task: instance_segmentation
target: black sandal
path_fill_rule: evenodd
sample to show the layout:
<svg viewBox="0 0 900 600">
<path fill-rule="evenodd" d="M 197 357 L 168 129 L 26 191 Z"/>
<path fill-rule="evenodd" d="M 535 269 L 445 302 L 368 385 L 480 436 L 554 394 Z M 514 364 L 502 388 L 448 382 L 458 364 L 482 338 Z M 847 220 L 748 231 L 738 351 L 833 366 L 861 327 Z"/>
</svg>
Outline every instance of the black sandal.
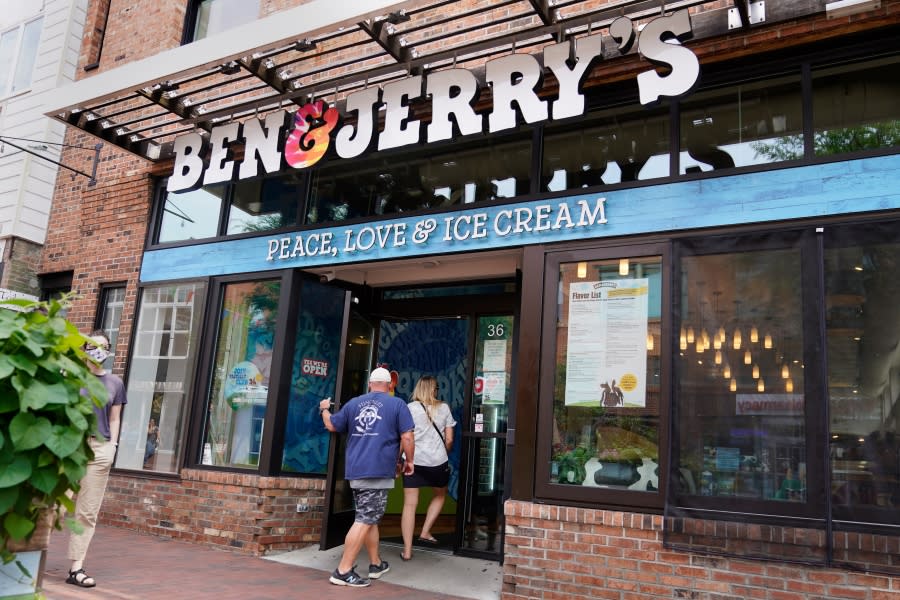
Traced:
<svg viewBox="0 0 900 600">
<path fill-rule="evenodd" d="M 96 586 L 95 580 L 90 576 L 86 574 L 85 570 L 82 568 L 75 571 L 70 571 L 66 580 L 66 583 L 85 588 L 91 588 Z"/>
</svg>

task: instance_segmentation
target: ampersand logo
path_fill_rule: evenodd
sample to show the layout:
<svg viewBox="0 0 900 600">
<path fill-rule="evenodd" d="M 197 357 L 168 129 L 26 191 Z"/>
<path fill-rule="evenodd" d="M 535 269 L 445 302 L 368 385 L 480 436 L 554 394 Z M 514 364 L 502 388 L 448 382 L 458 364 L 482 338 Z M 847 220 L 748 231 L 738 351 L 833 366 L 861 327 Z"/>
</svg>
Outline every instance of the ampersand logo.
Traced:
<svg viewBox="0 0 900 600">
<path fill-rule="evenodd" d="M 294 117 L 294 128 L 285 143 L 284 156 L 287 163 L 293 168 L 304 168 L 312 166 L 324 156 L 330 144 L 330 134 L 337 125 L 339 120 L 339 112 L 332 106 L 323 112 L 324 102 L 320 100 L 313 103 L 305 105 L 298 109 Z"/>
</svg>

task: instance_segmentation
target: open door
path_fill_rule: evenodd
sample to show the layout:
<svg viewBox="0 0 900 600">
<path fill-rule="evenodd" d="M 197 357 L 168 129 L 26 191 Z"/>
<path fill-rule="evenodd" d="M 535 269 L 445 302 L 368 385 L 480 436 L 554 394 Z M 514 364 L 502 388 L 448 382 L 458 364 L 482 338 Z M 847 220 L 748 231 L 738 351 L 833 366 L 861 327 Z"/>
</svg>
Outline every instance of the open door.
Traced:
<svg viewBox="0 0 900 600">
<path fill-rule="evenodd" d="M 345 334 L 342 344 L 344 350 L 339 368 L 341 373 L 335 401 L 336 407 L 367 390 L 367 378 L 370 370 L 375 344 L 375 326 L 355 308 L 350 308 L 353 304 L 351 296 L 348 292 L 347 301 L 342 308 L 345 312 Z M 344 475 L 344 461 L 346 436 L 332 435 L 329 447 L 329 455 L 323 525 L 323 535 L 320 542 L 320 549 L 324 550 L 343 544 L 346 533 L 352 524 L 355 514 L 351 489 Z"/>
</svg>

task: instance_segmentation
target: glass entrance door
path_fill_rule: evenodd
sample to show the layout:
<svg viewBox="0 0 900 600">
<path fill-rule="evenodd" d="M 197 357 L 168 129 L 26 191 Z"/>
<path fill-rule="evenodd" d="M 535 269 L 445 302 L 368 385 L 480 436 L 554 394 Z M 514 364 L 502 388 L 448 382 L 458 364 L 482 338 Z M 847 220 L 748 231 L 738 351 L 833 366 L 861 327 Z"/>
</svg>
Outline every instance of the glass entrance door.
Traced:
<svg viewBox="0 0 900 600">
<path fill-rule="evenodd" d="M 467 417 L 463 425 L 463 451 L 466 458 L 466 478 L 462 502 L 463 510 L 460 514 L 460 531 L 459 550 L 461 554 L 485 555 L 497 559 L 502 553 L 502 545 L 505 456 L 507 429 L 511 392 L 514 319 L 512 315 L 479 316 L 475 321 L 472 390 Z"/>
</svg>

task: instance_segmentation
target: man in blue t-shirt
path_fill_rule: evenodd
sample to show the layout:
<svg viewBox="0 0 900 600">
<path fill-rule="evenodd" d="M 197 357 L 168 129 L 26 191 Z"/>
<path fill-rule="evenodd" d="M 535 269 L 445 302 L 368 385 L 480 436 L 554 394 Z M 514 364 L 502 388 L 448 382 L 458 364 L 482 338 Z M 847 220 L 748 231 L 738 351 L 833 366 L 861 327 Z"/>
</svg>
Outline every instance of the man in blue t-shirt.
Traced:
<svg viewBox="0 0 900 600">
<path fill-rule="evenodd" d="M 378 525 L 385 511 L 389 490 L 393 488 L 401 448 L 405 457 L 403 473 L 411 476 L 414 471 L 414 422 L 406 403 L 401 399 L 390 394 L 392 376 L 388 370 L 379 367 L 373 370 L 369 378 L 368 393 L 351 399 L 335 414 L 330 411 L 330 397 L 320 401 L 320 410 L 325 428 L 332 432 L 346 433 L 345 477 L 352 489 L 356 513 L 354 523 L 346 535 L 344 551 L 339 565 L 330 577 L 330 582 L 337 585 L 364 587 L 370 585 L 370 579 L 378 579 L 390 569 L 389 564 L 380 558 Z M 360 577 L 354 570 L 354 563 L 364 544 L 370 557 L 369 578 Z"/>
</svg>

